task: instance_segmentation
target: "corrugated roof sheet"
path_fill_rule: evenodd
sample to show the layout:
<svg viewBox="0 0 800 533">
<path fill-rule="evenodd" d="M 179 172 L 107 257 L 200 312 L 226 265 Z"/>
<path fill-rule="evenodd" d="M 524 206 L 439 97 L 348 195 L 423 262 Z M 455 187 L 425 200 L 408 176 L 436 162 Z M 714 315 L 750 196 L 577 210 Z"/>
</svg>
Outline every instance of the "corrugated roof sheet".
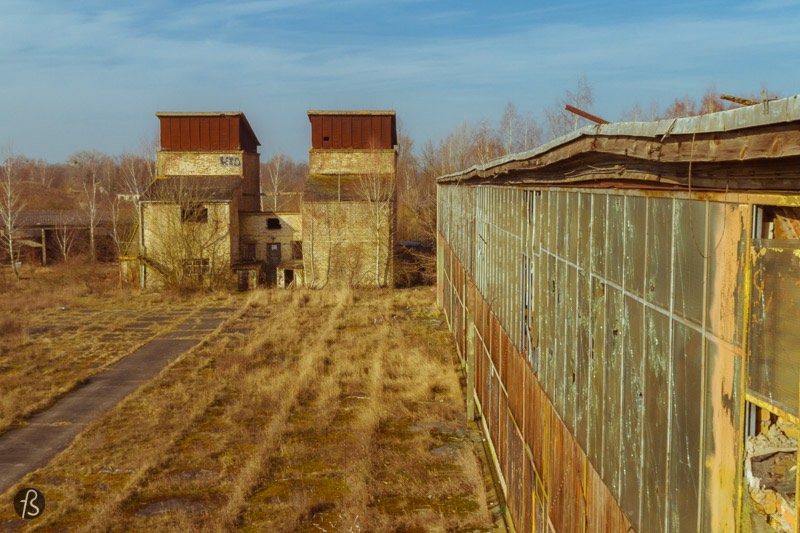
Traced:
<svg viewBox="0 0 800 533">
<path fill-rule="evenodd" d="M 508 155 L 494 160 L 443 176 L 437 179 L 455 178 L 477 171 L 485 171 L 509 162 L 528 160 L 584 136 L 610 136 L 648 138 L 654 138 L 672 135 L 689 135 L 731 131 L 769 125 L 800 121 L 800 94 L 790 97 L 766 102 L 740 108 L 697 116 L 646 122 L 620 122 L 597 125 L 589 125 L 539 146 L 531 150 Z"/>
<path fill-rule="evenodd" d="M 396 111 L 388 109 L 390 110 L 308 110 L 306 114 L 311 115 L 375 115 L 384 116 L 389 115 L 393 116 L 396 115 Z"/>
<path fill-rule="evenodd" d="M 87 213 L 77 210 L 38 210 L 20 212 L 16 221 L 16 226 L 20 228 L 49 227 L 53 227 L 66 225 L 73 227 L 88 227 L 89 223 Z M 110 222 L 111 218 L 109 213 L 102 212 L 98 214 L 98 223 L 102 224 Z"/>
</svg>

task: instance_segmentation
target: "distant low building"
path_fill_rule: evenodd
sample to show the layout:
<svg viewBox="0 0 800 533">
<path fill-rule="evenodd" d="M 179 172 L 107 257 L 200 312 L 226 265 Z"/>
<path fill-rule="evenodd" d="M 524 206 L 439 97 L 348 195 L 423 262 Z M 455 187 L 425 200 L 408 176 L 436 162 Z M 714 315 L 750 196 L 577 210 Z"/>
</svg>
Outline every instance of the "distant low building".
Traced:
<svg viewBox="0 0 800 533">
<path fill-rule="evenodd" d="M 16 220 L 15 239 L 20 246 L 16 255 L 24 262 L 39 262 L 44 266 L 56 260 L 62 260 L 71 254 L 82 252 L 89 241 L 90 223 L 88 215 L 81 210 L 37 210 L 21 212 Z M 113 222 L 110 212 L 100 211 L 94 223 L 95 236 L 98 241 L 98 253 L 100 258 L 110 259 L 113 255 Z M 125 232 L 120 229 L 120 234 Z"/>
</svg>

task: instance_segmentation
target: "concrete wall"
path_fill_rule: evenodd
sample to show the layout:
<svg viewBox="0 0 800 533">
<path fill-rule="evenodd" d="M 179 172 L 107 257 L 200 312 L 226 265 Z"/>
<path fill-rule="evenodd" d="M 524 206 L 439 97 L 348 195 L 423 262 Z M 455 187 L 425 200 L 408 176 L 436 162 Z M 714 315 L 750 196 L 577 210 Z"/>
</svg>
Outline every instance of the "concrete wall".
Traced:
<svg viewBox="0 0 800 533">
<path fill-rule="evenodd" d="M 301 213 L 279 213 L 261 212 L 259 213 L 242 213 L 241 218 L 242 225 L 241 238 L 242 243 L 256 243 L 256 260 L 265 261 L 267 257 L 267 244 L 276 242 L 281 244 L 282 261 L 292 260 L 292 241 L 302 241 Z M 281 225 L 281 230 L 267 229 L 267 218 L 279 218 Z"/>
<path fill-rule="evenodd" d="M 393 255 L 396 224 L 395 200 L 384 202 L 347 201 L 340 202 L 321 200 L 311 201 L 307 199 L 303 206 L 303 254 L 306 285 L 313 287 L 320 287 L 329 284 L 355 286 L 391 286 L 393 282 L 394 259 Z M 394 149 L 372 150 L 338 149 L 310 149 L 309 154 L 309 173 L 317 179 L 329 179 L 321 176 L 381 176 L 393 182 L 396 172 L 396 153 Z"/>
<path fill-rule="evenodd" d="M 396 153 L 394 149 L 386 150 L 323 149 L 322 149 L 310 149 L 309 154 L 309 174 L 314 175 L 359 174 L 394 174 L 396 166 Z"/>
<path fill-rule="evenodd" d="M 241 196 L 239 200 L 240 208 L 246 211 L 257 211 L 260 206 L 260 155 L 241 151 L 225 152 L 169 151 L 158 151 L 157 156 L 157 175 L 161 177 L 178 176 L 242 176 Z"/>
<path fill-rule="evenodd" d="M 158 287 L 166 283 L 180 283 L 184 276 L 183 261 L 194 259 L 209 259 L 212 277 L 222 278 L 229 276 L 231 262 L 238 252 L 238 217 L 235 204 L 221 203 L 202 204 L 208 209 L 208 222 L 181 222 L 181 208 L 178 204 L 156 203 L 146 203 L 142 205 L 143 221 L 145 280 L 146 287 Z"/>
<path fill-rule="evenodd" d="M 786 204 L 786 196 L 676 192 L 441 185 L 438 189 L 438 296 L 463 358 L 473 357 L 474 392 L 501 471 L 510 509 L 519 530 L 545 530 L 549 520 L 557 531 L 626 531 L 629 524 L 638 530 L 691 531 L 733 531 L 742 525 L 741 508 L 746 389 L 748 273 L 758 253 L 748 246 L 754 202 Z"/>
<path fill-rule="evenodd" d="M 245 153 L 241 151 L 223 152 L 167 151 L 157 151 L 156 171 L 158 176 L 222 175 L 231 176 L 244 176 L 246 167 L 246 160 Z"/>
<path fill-rule="evenodd" d="M 303 221 L 302 234 L 305 283 L 311 287 L 321 287 L 329 284 L 353 286 L 389 286 L 393 285 L 394 207 L 393 203 L 379 205 L 362 202 L 306 202 L 303 207 Z"/>
</svg>

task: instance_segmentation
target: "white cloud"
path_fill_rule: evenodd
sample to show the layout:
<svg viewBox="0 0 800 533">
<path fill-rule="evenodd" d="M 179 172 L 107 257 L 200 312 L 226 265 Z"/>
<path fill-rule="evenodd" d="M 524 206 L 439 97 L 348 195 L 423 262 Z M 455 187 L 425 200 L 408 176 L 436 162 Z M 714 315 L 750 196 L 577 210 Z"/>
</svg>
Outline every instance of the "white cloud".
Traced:
<svg viewBox="0 0 800 533">
<path fill-rule="evenodd" d="M 544 22 L 551 11 L 517 13 L 479 31 L 458 29 L 423 34 L 402 27 L 383 39 L 357 28 L 308 27 L 304 18 L 309 11 L 332 9 L 322 0 L 213 2 L 168 10 L 153 2 L 137 4 L 136 8 L 68 9 L 61 4 L 9 2 L 0 23 L 0 70 L 11 73 L 0 87 L 0 116 L 8 117 L 18 150 L 59 160 L 75 149 L 93 147 L 114 152 L 133 145 L 154 127 L 153 111 L 170 108 L 226 109 L 239 108 L 247 112 L 267 147 L 279 144 L 296 157 L 303 157 L 308 143 L 305 107 L 397 107 L 410 133 L 421 143 L 427 138 L 441 136 L 462 120 L 496 116 L 505 101 L 516 100 L 522 108 L 540 110 L 585 72 L 596 90 L 597 112 L 612 117 L 636 100 L 643 102 L 702 92 L 711 81 L 727 91 L 755 91 L 764 83 L 781 92 L 794 92 L 800 79 L 789 66 L 800 51 L 800 38 L 792 18 L 777 10 L 744 15 L 722 10 L 717 18 L 701 20 L 680 16 L 599 24 L 576 15 L 571 22 Z M 413 11 L 406 19 L 447 20 L 445 9 Z M 368 0 L 351 0 L 337 9 L 362 13 Z M 407 0 L 414 9 L 423 6 L 418 0 Z M 580 4 L 569 6 L 580 14 Z"/>
</svg>

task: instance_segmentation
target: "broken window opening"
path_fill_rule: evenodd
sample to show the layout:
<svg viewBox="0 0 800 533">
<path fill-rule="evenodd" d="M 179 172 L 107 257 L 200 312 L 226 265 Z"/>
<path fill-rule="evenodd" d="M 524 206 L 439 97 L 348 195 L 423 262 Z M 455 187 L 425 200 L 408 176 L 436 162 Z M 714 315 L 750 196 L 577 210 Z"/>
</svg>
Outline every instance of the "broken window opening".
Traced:
<svg viewBox="0 0 800 533">
<path fill-rule="evenodd" d="M 763 205 L 756 206 L 753 219 L 753 238 L 757 240 L 796 240 L 800 239 L 800 207 L 792 206 L 776 206 Z"/>
<path fill-rule="evenodd" d="M 271 217 L 267 219 L 267 229 L 272 230 L 277 230 L 282 229 L 281 223 L 279 218 Z"/>
<path fill-rule="evenodd" d="M 292 259 L 299 260 L 303 258 L 302 245 L 302 241 L 292 241 Z"/>
<path fill-rule="evenodd" d="M 181 221 L 184 223 L 190 222 L 195 223 L 208 223 L 208 209 L 201 204 L 189 204 L 181 208 Z"/>
</svg>

